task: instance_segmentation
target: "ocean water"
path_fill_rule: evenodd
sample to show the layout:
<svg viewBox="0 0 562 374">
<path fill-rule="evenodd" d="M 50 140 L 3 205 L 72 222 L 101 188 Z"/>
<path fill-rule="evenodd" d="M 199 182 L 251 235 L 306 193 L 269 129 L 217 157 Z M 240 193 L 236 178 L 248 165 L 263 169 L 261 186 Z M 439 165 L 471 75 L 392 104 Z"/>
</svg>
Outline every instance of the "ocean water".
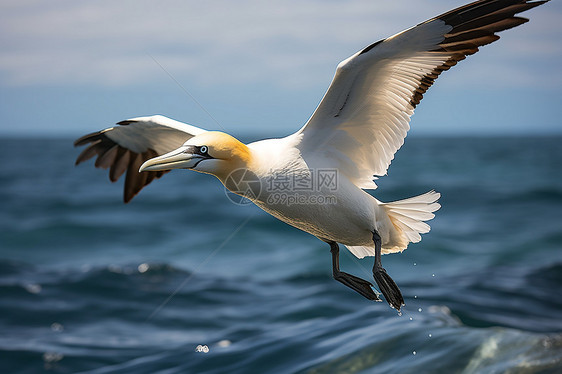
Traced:
<svg viewBox="0 0 562 374">
<path fill-rule="evenodd" d="M 466 138 L 430 138 L 410 137 L 373 194 L 385 202 L 435 190 L 442 192 L 441 209 L 431 223 L 432 231 L 401 254 L 383 255 L 383 263 L 403 292 L 407 304 L 400 316 L 384 302 L 372 303 L 331 278 L 331 259 L 328 245 L 271 217 L 252 206 L 237 206 L 229 200 L 219 182 L 210 176 L 184 171 L 173 171 L 143 190 L 129 205 L 122 204 L 122 183 L 110 184 L 105 171 L 93 168 L 93 163 L 73 167 L 78 151 L 72 147 L 72 139 L 0 139 L 0 330 L 0 373 L 13 373 L 373 373 L 562 373 L 562 137 Z M 356 260 L 342 248 L 342 269 L 370 280 L 372 259 Z"/>
</svg>

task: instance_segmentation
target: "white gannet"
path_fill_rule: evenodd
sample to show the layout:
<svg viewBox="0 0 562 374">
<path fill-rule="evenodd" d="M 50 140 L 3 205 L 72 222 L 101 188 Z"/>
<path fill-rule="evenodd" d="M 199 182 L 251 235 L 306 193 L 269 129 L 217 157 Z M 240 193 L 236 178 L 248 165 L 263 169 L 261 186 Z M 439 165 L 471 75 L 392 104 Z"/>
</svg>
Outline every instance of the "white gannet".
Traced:
<svg viewBox="0 0 562 374">
<path fill-rule="evenodd" d="M 403 251 L 409 244 L 421 241 L 420 235 L 431 229 L 424 221 L 431 220 L 440 206 L 437 201 L 441 195 L 434 191 L 399 201 L 383 203 L 363 190 L 376 188 L 375 177 L 385 175 L 396 151 L 402 146 L 408 130 L 410 118 L 425 93 L 441 73 L 483 46 L 499 39 L 496 33 L 523 24 L 529 20 L 514 15 L 548 2 L 525 0 L 481 0 L 458 8 L 368 46 L 339 64 L 330 87 L 307 123 L 295 133 L 284 138 L 263 140 L 246 144 L 223 132 L 205 130 L 158 115 L 125 120 L 110 128 L 84 136 L 75 142 L 76 146 L 90 144 L 77 158 L 76 165 L 97 155 L 96 167 L 109 168 L 109 178 L 114 182 L 126 171 L 124 199 L 127 203 L 145 186 L 171 169 L 188 169 L 216 176 L 230 191 L 246 196 L 257 206 L 286 223 L 311 234 L 330 245 L 334 278 L 369 299 L 380 301 L 371 282 L 341 271 L 339 267 L 339 243 L 345 245 L 356 257 L 375 256 L 373 274 L 376 282 L 390 306 L 399 310 L 405 304 L 400 290 L 381 265 L 381 254 Z"/>
</svg>

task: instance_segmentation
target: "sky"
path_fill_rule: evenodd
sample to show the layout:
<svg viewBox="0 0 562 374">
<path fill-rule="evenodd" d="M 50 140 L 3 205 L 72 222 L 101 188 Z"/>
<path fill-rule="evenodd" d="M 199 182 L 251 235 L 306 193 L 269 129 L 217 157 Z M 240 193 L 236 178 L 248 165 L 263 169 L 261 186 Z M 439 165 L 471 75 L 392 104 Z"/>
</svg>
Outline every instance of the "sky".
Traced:
<svg viewBox="0 0 562 374">
<path fill-rule="evenodd" d="M 330 0 L 146 1 L 79 1 L 1 0 L 0 10 L 0 136 L 77 136 L 104 128 L 124 119 L 145 115 L 160 114 L 210 130 L 223 130 L 235 135 L 284 136 L 298 130 L 309 118 L 328 87 L 338 63 L 368 45 L 468 2 L 464 0 Z M 412 118 L 410 133 L 436 135 L 495 135 L 562 134 L 562 122 L 559 118 L 562 81 L 562 1 L 555 0 L 523 14 L 532 21 L 515 29 L 502 32 L 500 40 L 488 46 L 442 75 L 428 92 Z"/>
</svg>

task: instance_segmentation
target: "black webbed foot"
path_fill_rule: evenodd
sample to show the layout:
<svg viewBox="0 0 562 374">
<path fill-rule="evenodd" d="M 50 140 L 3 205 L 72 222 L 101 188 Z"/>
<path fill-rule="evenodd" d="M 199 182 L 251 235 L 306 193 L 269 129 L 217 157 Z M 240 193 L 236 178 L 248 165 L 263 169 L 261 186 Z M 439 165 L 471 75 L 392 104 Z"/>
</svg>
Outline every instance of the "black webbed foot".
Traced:
<svg viewBox="0 0 562 374">
<path fill-rule="evenodd" d="M 341 271 L 333 274 L 334 279 L 351 288 L 369 300 L 382 301 L 373 290 L 371 283 L 365 280 L 350 274 Z"/>
<path fill-rule="evenodd" d="M 401 307 L 405 305 L 403 297 L 399 288 L 383 267 L 381 263 L 382 245 L 380 236 L 375 230 L 373 233 L 373 239 L 375 246 L 375 262 L 373 268 L 373 272 L 374 278 L 383 295 L 391 307 L 395 309 L 400 313 Z"/>
<path fill-rule="evenodd" d="M 380 290 L 391 307 L 395 309 L 400 312 L 401 307 L 405 305 L 403 297 L 399 288 L 393 280 L 387 273 L 385 269 L 379 266 L 374 269 L 373 275 L 376 282 Z"/>
</svg>

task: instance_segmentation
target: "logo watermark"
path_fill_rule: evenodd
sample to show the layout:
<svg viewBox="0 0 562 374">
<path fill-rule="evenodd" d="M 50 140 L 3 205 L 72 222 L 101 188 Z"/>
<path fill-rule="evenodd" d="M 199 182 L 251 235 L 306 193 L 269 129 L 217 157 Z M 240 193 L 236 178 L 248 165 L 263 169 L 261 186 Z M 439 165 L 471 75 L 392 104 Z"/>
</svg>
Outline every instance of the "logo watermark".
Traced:
<svg viewBox="0 0 562 374">
<path fill-rule="evenodd" d="M 225 183 L 225 192 L 228 198 L 236 205 L 244 205 L 251 204 L 253 200 L 257 200 L 260 196 L 262 192 L 262 184 L 260 178 L 254 173 L 246 169 L 236 169 L 227 176 Z"/>
<path fill-rule="evenodd" d="M 297 193 L 274 193 L 267 196 L 266 202 L 271 205 L 284 205 L 288 206 L 297 205 L 333 205 L 337 204 L 337 197 L 334 195 L 318 195 L 314 194 L 308 195 L 304 195 Z"/>
<path fill-rule="evenodd" d="M 246 169 L 236 169 L 228 176 L 225 182 L 225 193 L 232 202 L 238 205 L 245 205 L 257 200 L 272 205 L 314 205 L 337 204 L 337 199 L 334 193 L 339 189 L 338 169 L 314 169 L 276 173 L 270 173 L 266 176 L 261 178 L 254 173 Z"/>
</svg>

